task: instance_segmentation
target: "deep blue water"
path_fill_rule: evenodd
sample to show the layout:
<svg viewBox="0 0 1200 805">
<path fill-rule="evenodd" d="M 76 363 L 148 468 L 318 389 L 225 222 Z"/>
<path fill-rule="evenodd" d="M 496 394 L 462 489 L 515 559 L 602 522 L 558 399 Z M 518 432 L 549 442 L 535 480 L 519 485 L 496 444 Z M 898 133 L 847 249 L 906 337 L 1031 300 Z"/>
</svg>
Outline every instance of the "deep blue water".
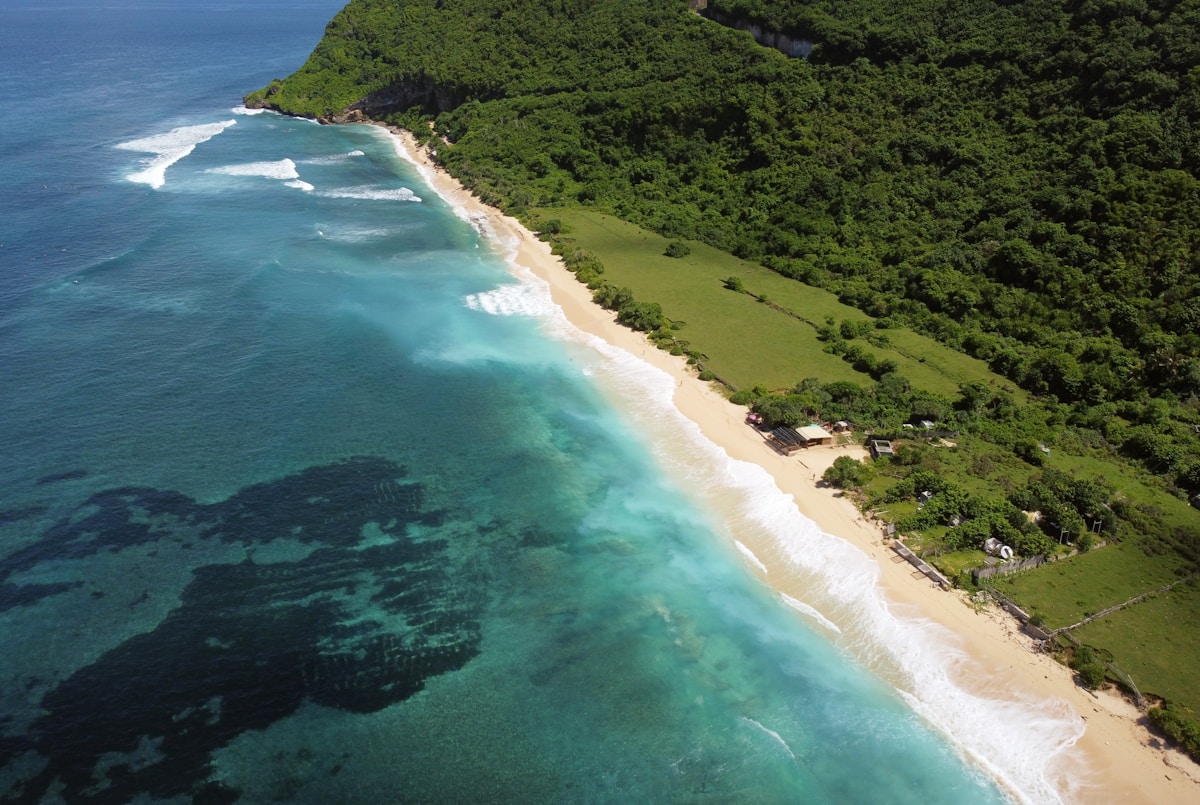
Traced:
<svg viewBox="0 0 1200 805">
<path fill-rule="evenodd" d="M 537 283 L 513 277 L 499 245 L 423 186 L 384 133 L 370 127 L 327 127 L 238 109 L 241 94 L 296 69 L 338 2 L 9 4 L 0 9 L 0 799 L 35 801 L 892 802 L 921 804 L 1004 801 L 973 760 L 1035 799 L 1052 795 L 953 717 L 979 705 L 973 699 L 924 714 L 947 726 L 952 741 L 935 732 L 900 693 L 924 659 L 875 643 L 887 618 L 869 588 L 867 565 L 791 512 L 763 483 L 685 434 L 671 449 L 669 387 L 630 357 L 595 348 L 561 322 Z M 866 583 L 848 597 L 798 558 L 796 572 L 813 577 L 811 603 L 788 606 L 762 585 L 732 545 L 778 531 L 803 532 L 808 557 L 825 552 Z"/>
</svg>

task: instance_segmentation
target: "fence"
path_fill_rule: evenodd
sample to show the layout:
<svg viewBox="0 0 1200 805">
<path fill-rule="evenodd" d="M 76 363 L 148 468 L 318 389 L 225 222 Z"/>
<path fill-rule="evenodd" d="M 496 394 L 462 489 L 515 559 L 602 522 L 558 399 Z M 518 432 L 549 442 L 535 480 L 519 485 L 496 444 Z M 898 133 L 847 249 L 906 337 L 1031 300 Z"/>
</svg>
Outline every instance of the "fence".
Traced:
<svg viewBox="0 0 1200 805">
<path fill-rule="evenodd" d="M 980 580 L 999 575 L 1006 575 L 1038 567 L 1047 561 L 1045 555 L 1036 555 L 1017 562 L 1009 562 L 1005 564 L 973 569 L 972 574 L 974 581 L 978 584 Z"/>
<path fill-rule="evenodd" d="M 916 555 L 900 541 L 896 540 L 892 544 L 892 549 L 901 557 L 909 562 L 920 573 L 939 585 L 944 589 L 951 589 L 953 585 L 935 569 L 929 565 Z"/>
</svg>

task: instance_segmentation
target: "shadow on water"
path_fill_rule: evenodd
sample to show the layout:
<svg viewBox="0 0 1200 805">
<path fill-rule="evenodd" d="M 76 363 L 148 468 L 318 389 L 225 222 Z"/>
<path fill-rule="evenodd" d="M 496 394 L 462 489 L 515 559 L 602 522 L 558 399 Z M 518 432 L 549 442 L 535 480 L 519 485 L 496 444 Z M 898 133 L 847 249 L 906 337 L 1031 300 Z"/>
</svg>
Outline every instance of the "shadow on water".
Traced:
<svg viewBox="0 0 1200 805">
<path fill-rule="evenodd" d="M 379 458 L 354 458 L 245 488 L 224 501 L 205 505 L 177 492 L 131 487 L 99 492 L 44 533 L 40 541 L 0 561 L 0 606 L 27 606 L 75 584 L 13 584 L 10 577 L 46 561 L 63 562 L 167 538 L 206 538 L 247 547 L 247 558 L 240 563 L 197 566 L 177 608 L 151 631 L 133 636 L 66 678 L 42 698 L 40 715 L 25 734 L 0 736 L 0 800 L 37 803 L 56 788 L 68 802 L 124 803 L 140 794 L 215 802 L 236 800 L 238 792 L 212 780 L 212 753 L 248 730 L 261 730 L 296 711 L 306 701 L 351 712 L 372 713 L 411 696 L 432 676 L 457 670 L 479 652 L 481 602 L 448 571 L 445 540 L 413 537 L 409 524 L 439 525 L 445 514 L 425 510 L 421 484 L 403 481 L 403 468 Z M 282 537 L 314 547 L 302 560 L 261 564 L 253 562 L 253 548 Z M 362 528 L 374 522 L 382 537 L 363 544 Z M 7 732 L 12 719 L 0 713 L 0 730 Z"/>
</svg>

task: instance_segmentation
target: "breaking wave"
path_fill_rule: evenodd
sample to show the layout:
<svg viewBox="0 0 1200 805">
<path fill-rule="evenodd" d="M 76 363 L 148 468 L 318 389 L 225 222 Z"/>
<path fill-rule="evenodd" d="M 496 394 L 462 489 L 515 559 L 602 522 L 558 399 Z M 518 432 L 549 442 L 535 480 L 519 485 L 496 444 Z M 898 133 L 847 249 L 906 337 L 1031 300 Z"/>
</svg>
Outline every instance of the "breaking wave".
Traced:
<svg viewBox="0 0 1200 805">
<path fill-rule="evenodd" d="M 319 195 L 332 198 L 341 198 L 363 200 L 421 202 L 421 198 L 417 196 L 409 189 L 404 187 L 398 188 L 383 188 L 371 186 L 357 186 L 321 191 Z"/>
<path fill-rule="evenodd" d="M 125 177 L 132 182 L 146 184 L 155 189 L 161 188 L 165 183 L 165 173 L 170 166 L 192 153 L 196 146 L 218 135 L 227 128 L 236 124 L 235 120 L 179 127 L 165 133 L 120 143 L 114 146 L 119 149 L 154 154 L 145 163 L 145 168 Z"/>
</svg>

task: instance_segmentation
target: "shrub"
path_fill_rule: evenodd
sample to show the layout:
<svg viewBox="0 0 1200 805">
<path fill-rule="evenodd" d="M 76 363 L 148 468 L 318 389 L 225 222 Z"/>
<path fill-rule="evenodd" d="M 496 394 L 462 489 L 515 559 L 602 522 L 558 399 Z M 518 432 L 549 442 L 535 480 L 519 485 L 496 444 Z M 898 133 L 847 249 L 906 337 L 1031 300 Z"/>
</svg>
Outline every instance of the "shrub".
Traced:
<svg viewBox="0 0 1200 805">
<path fill-rule="evenodd" d="M 618 312 L 618 321 L 633 329 L 645 332 L 651 332 L 656 331 L 669 324 L 663 314 L 661 306 L 656 303 L 642 303 L 631 301 L 619 307 Z"/>
<path fill-rule="evenodd" d="M 822 480 L 839 489 L 854 488 L 861 486 L 871 479 L 871 468 L 862 462 L 848 456 L 839 456 L 823 474 Z"/>
<path fill-rule="evenodd" d="M 1163 706 L 1151 708 L 1146 714 L 1154 726 L 1170 739 L 1181 745 L 1193 759 L 1200 761 L 1200 723 L 1191 710 L 1167 702 Z"/>
<path fill-rule="evenodd" d="M 664 254 L 669 257 L 676 258 L 682 258 L 690 254 L 690 247 L 685 243 L 678 241 L 674 241 L 667 246 Z"/>
<path fill-rule="evenodd" d="M 743 389 L 737 391 L 730 396 L 730 400 L 733 404 L 747 406 L 752 406 L 756 403 L 760 396 L 754 389 Z"/>
<path fill-rule="evenodd" d="M 1080 684 L 1087 689 L 1094 690 L 1102 686 L 1105 680 L 1106 669 L 1103 660 L 1096 655 L 1095 651 L 1088 646 L 1079 646 L 1075 651 L 1070 663 L 1070 667 L 1077 672 Z"/>
</svg>

